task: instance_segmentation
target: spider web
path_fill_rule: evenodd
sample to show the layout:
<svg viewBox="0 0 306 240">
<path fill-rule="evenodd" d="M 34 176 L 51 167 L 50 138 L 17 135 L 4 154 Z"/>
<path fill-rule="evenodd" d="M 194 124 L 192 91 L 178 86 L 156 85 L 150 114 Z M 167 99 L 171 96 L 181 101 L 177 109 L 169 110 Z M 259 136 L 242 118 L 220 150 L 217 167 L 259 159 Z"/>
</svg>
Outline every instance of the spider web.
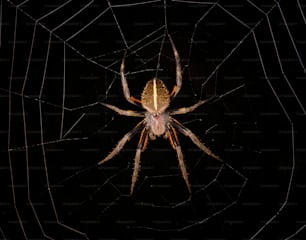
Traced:
<svg viewBox="0 0 306 240">
<path fill-rule="evenodd" d="M 196 235 L 198 239 L 304 239 L 306 222 L 305 216 L 306 184 L 303 174 L 305 170 L 305 147 L 302 137 L 305 133 L 305 97 L 303 88 L 305 80 L 305 6 L 298 0 L 290 3 L 283 1 L 158 1 L 79 1 L 71 0 L 41 1 L 18 1 L 2 0 L 0 12 L 1 105 L 2 109 L 1 140 L 1 212 L 0 233 L 1 239 L 110 239 L 124 235 L 126 239 L 153 239 L 162 236 L 174 239 L 186 239 Z M 171 108 L 189 106 L 202 99 L 214 97 L 213 101 L 191 113 L 176 118 L 193 131 L 216 154 L 225 160 L 222 164 L 204 154 L 183 136 L 179 135 L 193 191 L 190 197 L 180 172 L 175 153 L 164 138 L 151 142 L 142 156 L 141 169 L 133 196 L 128 195 L 130 186 L 137 136 L 128 143 L 118 156 L 98 168 L 97 163 L 106 156 L 124 134 L 133 128 L 139 119 L 120 116 L 104 108 L 99 102 L 106 102 L 124 109 L 140 110 L 125 101 L 121 90 L 119 68 L 125 51 L 127 77 L 131 93 L 138 98 L 148 79 L 159 76 L 170 90 L 175 82 L 175 61 L 167 33 L 172 36 L 181 57 L 184 77 L 182 90 L 171 104 Z"/>
</svg>

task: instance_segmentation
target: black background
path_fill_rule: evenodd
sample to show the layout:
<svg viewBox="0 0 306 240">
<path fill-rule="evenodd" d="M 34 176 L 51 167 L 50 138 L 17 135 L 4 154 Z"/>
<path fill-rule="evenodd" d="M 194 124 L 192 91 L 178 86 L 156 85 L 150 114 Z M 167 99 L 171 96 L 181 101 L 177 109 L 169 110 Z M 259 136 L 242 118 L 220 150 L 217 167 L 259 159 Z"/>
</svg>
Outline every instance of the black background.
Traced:
<svg viewBox="0 0 306 240">
<path fill-rule="evenodd" d="M 214 4 L 202 4 L 166 1 L 123 6 L 123 1 L 97 1 L 84 8 L 88 2 L 71 1 L 60 10 L 45 16 L 66 1 L 29 1 L 25 3 L 2 0 L 1 30 L 1 119 L 1 214 L 0 233 L 1 239 L 203 239 L 304 239 L 305 233 L 305 141 L 305 87 L 305 21 L 296 1 L 279 1 L 220 1 Z M 190 197 L 180 173 L 175 153 L 166 139 L 151 141 L 142 156 L 141 169 L 133 196 L 129 193 L 137 136 L 113 159 L 98 168 L 96 164 L 107 155 L 124 134 L 132 129 L 140 119 L 120 116 L 98 104 L 103 101 L 123 109 L 142 110 L 125 101 L 120 85 L 119 66 L 127 48 L 126 69 L 131 93 L 138 99 L 147 80 L 158 75 L 170 90 L 175 82 L 175 64 L 172 51 L 165 30 L 166 26 L 181 56 L 184 78 L 182 90 L 170 107 L 175 108 L 192 105 L 200 99 L 216 96 L 215 100 L 187 115 L 178 116 L 177 119 L 199 136 L 201 140 L 227 163 L 222 164 L 204 154 L 187 139 L 179 135 L 193 191 Z M 63 22 L 80 10 L 84 10 L 69 21 Z M 75 36 L 71 37 L 89 23 L 88 27 Z M 95 22 L 90 21 L 106 10 Z"/>
</svg>

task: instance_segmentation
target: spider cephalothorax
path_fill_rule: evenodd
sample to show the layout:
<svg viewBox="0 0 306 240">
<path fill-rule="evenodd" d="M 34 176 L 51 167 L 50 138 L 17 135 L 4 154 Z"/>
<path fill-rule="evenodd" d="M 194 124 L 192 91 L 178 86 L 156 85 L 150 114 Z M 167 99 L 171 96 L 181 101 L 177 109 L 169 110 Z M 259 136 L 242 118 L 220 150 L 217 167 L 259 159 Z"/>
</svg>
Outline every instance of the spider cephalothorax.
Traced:
<svg viewBox="0 0 306 240">
<path fill-rule="evenodd" d="M 133 104 L 141 106 L 147 111 L 143 113 L 129 110 L 123 110 L 115 106 L 104 103 L 100 103 L 103 105 L 122 115 L 137 117 L 143 117 L 144 119 L 140 122 L 118 142 L 116 146 L 110 154 L 98 163 L 100 165 L 111 159 L 120 152 L 128 140 L 130 140 L 136 133 L 140 132 L 140 137 L 134 161 L 135 162 L 134 167 L 130 192 L 132 195 L 137 178 L 140 166 L 140 157 L 141 153 L 145 148 L 148 142 L 148 138 L 154 140 L 158 137 L 162 136 L 169 139 L 172 147 L 176 150 L 180 168 L 189 192 L 191 193 L 191 189 L 186 168 L 176 130 L 187 136 L 204 152 L 214 158 L 221 161 L 221 159 L 216 155 L 199 140 L 195 134 L 172 117 L 172 115 L 183 114 L 191 112 L 209 100 L 202 100 L 189 107 L 184 107 L 179 109 L 166 111 L 172 99 L 177 95 L 180 90 L 182 82 L 182 73 L 181 69 L 180 58 L 172 39 L 169 34 L 169 39 L 174 53 L 176 64 L 176 84 L 170 94 L 162 79 L 154 78 L 148 81 L 141 95 L 141 100 L 137 99 L 130 95 L 130 94 L 124 70 L 125 64 L 125 57 L 123 58 L 120 70 L 121 82 L 126 100 Z"/>
</svg>

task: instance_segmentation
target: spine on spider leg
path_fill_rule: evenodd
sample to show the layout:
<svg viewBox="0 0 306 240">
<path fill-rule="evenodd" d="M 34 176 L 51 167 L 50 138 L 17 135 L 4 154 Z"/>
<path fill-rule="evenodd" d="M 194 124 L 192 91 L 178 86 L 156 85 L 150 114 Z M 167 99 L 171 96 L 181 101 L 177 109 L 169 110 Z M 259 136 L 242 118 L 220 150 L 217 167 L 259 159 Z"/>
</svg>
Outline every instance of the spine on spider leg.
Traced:
<svg viewBox="0 0 306 240">
<path fill-rule="evenodd" d="M 176 133 L 175 129 L 170 125 L 168 133 L 170 144 L 171 142 L 172 147 L 176 150 L 177 156 L 179 163 L 179 167 L 181 171 L 183 178 L 186 184 L 188 190 L 191 195 L 191 189 L 189 181 L 188 174 L 184 161 L 184 159 L 180 144 Z"/>
<path fill-rule="evenodd" d="M 130 139 L 128 135 L 125 135 L 118 143 L 114 149 L 102 160 L 97 164 L 100 165 L 101 165 L 111 159 L 120 152 L 123 147 L 128 140 Z"/>
<path fill-rule="evenodd" d="M 197 146 L 204 152 L 208 155 L 222 162 L 224 161 L 218 156 L 213 153 L 209 148 L 205 146 L 205 144 L 201 142 L 199 138 L 189 129 L 185 127 L 175 119 L 174 118 L 170 118 L 171 122 L 176 129 L 177 129 L 186 136 L 190 138 L 195 145 Z"/>
<path fill-rule="evenodd" d="M 126 143 L 128 141 L 138 132 L 139 132 L 141 128 L 143 128 L 144 123 L 145 125 L 145 121 L 143 120 L 135 126 L 131 131 L 124 135 L 124 137 L 119 141 L 114 149 L 110 152 L 108 156 L 99 162 L 98 161 L 98 165 L 100 165 L 106 162 L 111 159 L 120 152 Z"/>
<path fill-rule="evenodd" d="M 186 128 L 187 129 L 182 129 L 186 132 L 186 136 L 190 137 L 190 138 L 196 146 L 197 146 L 204 152 L 208 155 L 214 158 L 215 159 L 220 161 L 223 162 L 223 160 L 218 156 L 213 153 L 209 148 L 205 146 L 197 136 L 190 131 L 192 130 L 190 130 Z"/>
<path fill-rule="evenodd" d="M 135 156 L 134 161 L 134 167 L 133 171 L 132 180 L 131 186 L 130 195 L 132 195 L 134 187 L 136 183 L 138 175 L 140 168 L 140 162 L 141 152 L 145 150 L 144 149 L 146 146 L 148 138 L 148 129 L 146 128 L 144 128 L 141 133 L 138 145 L 137 147 Z"/>
<path fill-rule="evenodd" d="M 136 154 L 134 160 L 134 166 L 132 178 L 131 183 L 130 191 L 130 195 L 134 194 L 133 193 L 134 188 L 138 177 L 138 175 L 140 168 L 140 162 L 141 150 L 140 148 L 136 150 Z"/>
</svg>

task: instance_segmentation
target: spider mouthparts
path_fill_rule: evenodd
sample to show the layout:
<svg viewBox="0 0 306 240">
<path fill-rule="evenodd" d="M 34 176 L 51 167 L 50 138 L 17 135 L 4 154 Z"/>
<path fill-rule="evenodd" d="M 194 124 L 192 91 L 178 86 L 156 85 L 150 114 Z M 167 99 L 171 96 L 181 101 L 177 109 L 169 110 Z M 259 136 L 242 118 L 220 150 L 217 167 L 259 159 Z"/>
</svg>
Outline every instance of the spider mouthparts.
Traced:
<svg viewBox="0 0 306 240">
<path fill-rule="evenodd" d="M 153 116 L 156 120 L 157 119 L 160 117 L 160 114 L 158 113 L 154 113 Z"/>
</svg>

